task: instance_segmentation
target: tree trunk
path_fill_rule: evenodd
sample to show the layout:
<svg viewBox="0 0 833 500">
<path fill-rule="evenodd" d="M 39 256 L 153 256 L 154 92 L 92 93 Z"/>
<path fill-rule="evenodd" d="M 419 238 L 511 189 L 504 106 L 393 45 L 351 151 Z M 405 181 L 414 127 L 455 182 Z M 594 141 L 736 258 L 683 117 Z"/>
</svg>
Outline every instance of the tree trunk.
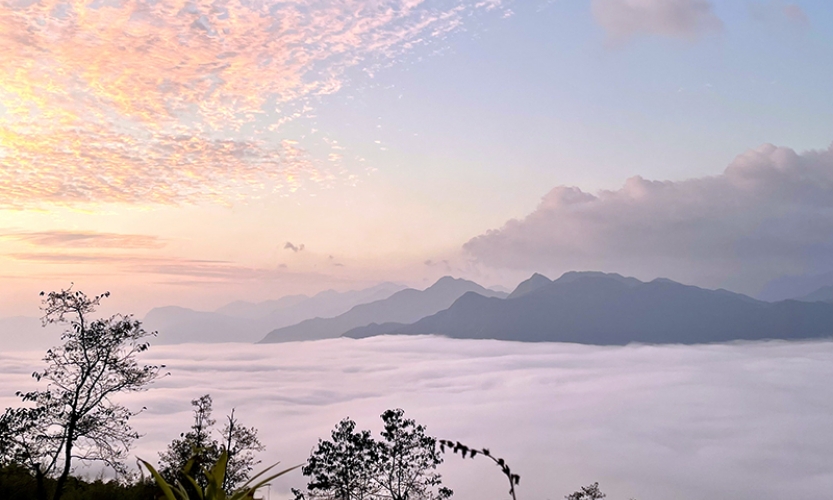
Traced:
<svg viewBox="0 0 833 500">
<path fill-rule="evenodd" d="M 68 478 L 71 468 L 72 448 L 73 446 L 76 421 L 74 414 L 70 419 L 67 429 L 65 448 L 65 459 L 62 472 L 57 481 L 55 491 L 51 500 L 60 500 L 63 492 L 63 489 Z"/>
<path fill-rule="evenodd" d="M 47 500 L 47 496 L 44 481 L 44 474 L 42 473 L 40 464 L 35 464 L 36 490 L 36 496 L 37 500 Z"/>
<path fill-rule="evenodd" d="M 226 466 L 224 469 L 224 475 L 222 485 L 223 489 L 228 493 L 230 493 L 230 485 L 227 484 L 228 480 L 228 473 L 229 467 L 233 459 L 232 452 L 232 442 L 235 422 L 234 417 L 234 407 L 230 413 L 232 414 L 228 417 L 229 423 L 229 429 L 226 442 L 226 449 L 227 459 Z"/>
</svg>

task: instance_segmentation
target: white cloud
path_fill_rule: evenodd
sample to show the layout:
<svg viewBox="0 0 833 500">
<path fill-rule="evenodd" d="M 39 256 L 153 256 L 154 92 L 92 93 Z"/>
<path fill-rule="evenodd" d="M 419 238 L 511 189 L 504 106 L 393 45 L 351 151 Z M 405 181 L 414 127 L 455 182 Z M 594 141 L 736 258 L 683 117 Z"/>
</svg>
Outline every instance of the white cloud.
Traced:
<svg viewBox="0 0 833 500">
<path fill-rule="evenodd" d="M 134 453 L 155 461 L 157 451 L 190 424 L 189 400 L 209 391 L 214 397 L 218 416 L 234 407 L 244 424 L 257 426 L 267 447 L 264 463 L 280 460 L 288 467 L 304 460 L 319 438 L 326 438 L 337 421 L 349 415 L 363 428 L 379 432 L 381 411 L 399 406 L 438 436 L 490 448 L 521 474 L 520 499 L 556 499 L 591 481 L 599 481 L 610 499 L 636 498 L 643 500 L 730 498 L 737 500 L 780 500 L 786 498 L 813 498 L 833 488 L 831 417 L 833 413 L 833 342 L 795 343 L 774 342 L 732 345 L 595 347 L 564 344 L 533 344 L 428 338 L 380 338 L 266 345 L 213 345 L 152 346 L 146 360 L 167 365 L 172 375 L 158 382 L 150 391 L 125 398 L 132 407 L 149 407 L 133 423 L 144 434 Z M 459 499 L 498 498 L 507 490 L 502 475 L 492 464 L 476 459 L 463 461 L 451 455 L 440 470 Z M 0 349 L 0 407 L 14 403 L 13 391 L 32 386 L 30 375 L 43 353 L 16 353 Z M 272 486 L 272 499 L 305 482 L 299 472 Z"/>
<path fill-rule="evenodd" d="M 692 39 L 706 32 L 720 30 L 723 24 L 713 11 L 712 4 L 709 0 L 592 0 L 592 15 L 604 29 L 612 40 L 624 40 L 633 36 L 649 34 Z"/>
<path fill-rule="evenodd" d="M 498 268 L 510 268 L 554 274 L 571 269 L 598 269 L 622 272 L 648 278 L 663 276 L 705 286 L 727 285 L 752 293 L 767 280 L 779 275 L 833 270 L 833 148 L 799 154 L 791 149 L 765 145 L 738 156 L 720 175 L 679 181 L 651 181 L 638 177 L 630 178 L 621 189 L 590 194 L 573 187 L 557 186 L 545 196 L 537 209 L 522 220 L 510 220 L 504 226 L 474 238 L 463 247 L 481 263 Z"/>
</svg>

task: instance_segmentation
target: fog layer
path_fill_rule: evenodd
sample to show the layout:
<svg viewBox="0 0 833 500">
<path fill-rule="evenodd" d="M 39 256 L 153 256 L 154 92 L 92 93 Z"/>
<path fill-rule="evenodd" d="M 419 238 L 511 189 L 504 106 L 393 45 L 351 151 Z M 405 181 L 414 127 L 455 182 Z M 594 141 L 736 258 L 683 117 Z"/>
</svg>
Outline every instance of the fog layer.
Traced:
<svg viewBox="0 0 833 500">
<path fill-rule="evenodd" d="M 133 423 L 144 434 L 134 453 L 149 460 L 190 424 L 189 400 L 209 391 L 214 396 L 217 420 L 233 406 L 244 424 L 258 427 L 267 451 L 262 457 L 266 464 L 279 459 L 288 465 L 303 462 L 319 437 L 326 437 L 338 420 L 348 415 L 378 435 L 382 410 L 400 406 L 437 436 L 487 448 L 506 459 L 521 476 L 519 498 L 530 500 L 559 499 L 583 484 L 598 480 L 611 500 L 634 498 L 645 500 L 731 498 L 738 500 L 773 500 L 787 498 L 814 498 L 833 490 L 833 384 L 833 342 L 784 343 L 775 342 L 698 346 L 642 346 L 608 347 L 459 340 L 430 337 L 379 337 L 361 340 L 338 339 L 315 342 L 256 345 L 236 344 L 153 346 L 145 358 L 150 362 L 167 364 L 170 374 L 147 392 L 123 398 L 134 408 L 148 407 Z M 502 476 L 489 462 L 448 457 L 441 471 L 459 499 L 500 499 L 506 496 Z M 40 352 L 0 352 L 0 405 L 14 404 L 13 391 L 33 387 L 29 375 L 39 364 Z M 301 487 L 305 481 L 298 472 L 272 486 L 272 498 L 281 498 L 291 486 Z"/>
</svg>

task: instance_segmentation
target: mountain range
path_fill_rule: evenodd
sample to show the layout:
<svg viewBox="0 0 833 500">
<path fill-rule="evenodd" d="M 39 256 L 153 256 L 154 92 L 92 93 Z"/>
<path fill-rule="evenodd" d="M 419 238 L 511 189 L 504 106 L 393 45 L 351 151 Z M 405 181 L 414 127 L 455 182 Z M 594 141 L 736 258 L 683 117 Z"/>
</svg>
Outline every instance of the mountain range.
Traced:
<svg viewBox="0 0 833 500">
<path fill-rule="evenodd" d="M 833 286 L 824 286 L 804 296 L 799 297 L 794 300 L 797 300 L 807 302 L 829 302 L 833 303 Z"/>
<path fill-rule="evenodd" d="M 537 274 L 520 284 L 505 300 L 467 292 L 448 308 L 409 324 L 379 322 L 345 332 L 346 337 L 357 338 L 386 334 L 437 334 L 454 338 L 565 342 L 606 345 L 621 345 L 633 342 L 650 343 L 705 343 L 744 340 L 824 338 L 833 336 L 833 303 L 790 300 L 768 303 L 725 290 L 709 290 L 662 279 L 645 282 L 615 274 L 571 272 L 554 281 Z"/>
<path fill-rule="evenodd" d="M 256 342 L 274 329 L 294 324 L 310 318 L 338 316 L 359 304 L 384 299 L 406 287 L 392 283 L 383 283 L 366 289 L 343 292 L 328 290 L 309 297 L 302 295 L 295 295 L 258 303 L 242 301 L 233 302 L 214 311 L 201 311 L 175 306 L 153 308 L 143 319 L 145 329 L 160 333 L 154 343 L 169 344 L 192 342 Z"/>
<path fill-rule="evenodd" d="M 142 321 L 146 330 L 160 332 L 154 343 L 275 342 L 314 340 L 340 337 L 361 338 L 380 335 L 436 334 L 456 338 L 573 342 L 590 344 L 619 345 L 632 342 L 653 343 L 703 343 L 742 340 L 823 338 L 833 336 L 833 286 L 824 286 L 789 300 L 768 302 L 725 290 L 708 290 L 660 278 L 647 283 L 631 277 L 598 272 L 569 272 L 554 280 L 536 273 L 508 293 L 482 287 L 474 282 L 445 276 L 423 291 L 387 282 L 364 290 L 344 292 L 326 291 L 313 296 L 293 295 L 259 303 L 236 301 L 211 312 L 171 306 L 152 309 Z M 0 349 L 41 349 L 60 342 L 60 326 L 43 329 L 37 317 L 0 318 Z"/>
<path fill-rule="evenodd" d="M 306 320 L 294 325 L 273 330 L 260 341 L 266 343 L 335 338 L 354 328 L 374 323 L 394 322 L 403 323 L 413 322 L 447 308 L 466 293 L 473 293 L 479 296 L 491 298 L 506 298 L 506 293 L 487 289 L 471 281 L 445 276 L 425 290 L 405 289 L 397 292 L 385 299 L 355 306 L 343 314 L 330 318 L 315 318 Z"/>
</svg>

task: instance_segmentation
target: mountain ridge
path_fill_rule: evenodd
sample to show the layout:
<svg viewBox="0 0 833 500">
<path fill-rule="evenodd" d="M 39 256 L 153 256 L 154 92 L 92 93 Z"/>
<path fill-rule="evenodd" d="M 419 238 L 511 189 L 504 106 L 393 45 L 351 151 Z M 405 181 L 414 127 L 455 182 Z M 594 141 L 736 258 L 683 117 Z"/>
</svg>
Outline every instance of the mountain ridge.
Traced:
<svg viewBox="0 0 833 500">
<path fill-rule="evenodd" d="M 793 300 L 769 303 L 724 290 L 710 290 L 663 279 L 644 282 L 632 278 L 596 273 L 578 273 L 507 300 L 485 297 L 472 293 L 464 294 L 447 309 L 407 325 L 379 324 L 347 331 L 345 337 L 360 338 L 381 334 L 437 334 L 455 338 L 514 340 L 531 342 L 550 341 L 606 345 L 621 345 L 635 342 L 656 344 L 671 343 L 694 344 L 746 340 L 823 338 L 833 336 L 833 304 L 797 302 Z"/>
<path fill-rule="evenodd" d="M 395 293 L 386 299 L 358 305 L 345 313 L 333 318 L 312 318 L 290 326 L 273 330 L 266 335 L 259 343 L 267 343 L 323 339 L 337 337 L 354 328 L 368 325 L 372 323 L 411 323 L 448 307 L 463 294 L 470 291 L 477 291 L 485 296 L 506 297 L 505 293 L 487 289 L 471 281 L 445 276 L 424 290 L 419 290 L 408 288 Z"/>
<path fill-rule="evenodd" d="M 805 302 L 833 302 L 833 286 L 824 286 L 806 295 L 797 298 L 794 300 Z"/>
<path fill-rule="evenodd" d="M 342 292 L 327 290 L 309 297 L 302 295 L 292 295 L 258 303 L 243 301 L 232 302 L 213 311 L 199 311 L 177 306 L 165 306 L 152 309 L 143 318 L 146 329 L 160 332 L 155 343 L 172 344 L 190 342 L 256 342 L 272 330 L 318 316 L 333 317 L 345 312 L 356 305 L 386 298 L 406 287 L 394 283 L 384 282 L 369 288 Z"/>
</svg>

